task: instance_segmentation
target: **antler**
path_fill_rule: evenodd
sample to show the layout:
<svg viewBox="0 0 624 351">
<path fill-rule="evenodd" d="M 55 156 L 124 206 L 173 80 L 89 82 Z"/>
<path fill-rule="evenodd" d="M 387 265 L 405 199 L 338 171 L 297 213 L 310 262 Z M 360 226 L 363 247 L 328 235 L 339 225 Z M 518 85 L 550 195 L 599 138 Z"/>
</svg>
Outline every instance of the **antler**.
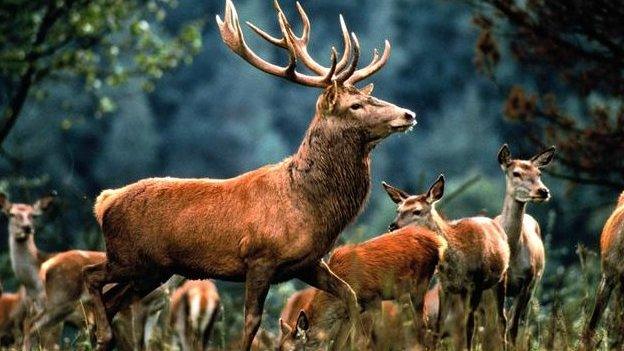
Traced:
<svg viewBox="0 0 624 351">
<path fill-rule="evenodd" d="M 228 47 L 255 67 L 267 73 L 284 78 L 303 85 L 323 88 L 329 86 L 334 81 L 343 84 L 353 84 L 368 77 L 376 72 L 386 63 L 390 53 L 390 46 L 388 40 L 380 60 L 376 49 L 371 64 L 363 69 L 356 70 L 360 52 L 357 38 L 353 32 L 350 37 L 343 17 L 340 14 L 340 24 L 344 42 L 344 52 L 338 63 L 336 49 L 332 47 L 331 62 L 331 67 L 324 67 L 317 62 L 309 55 L 307 47 L 310 34 L 310 22 L 308 17 L 300 3 L 295 3 L 304 27 L 300 36 L 295 35 L 284 13 L 276 0 L 274 4 L 278 17 L 282 38 L 275 38 L 251 23 L 246 22 L 259 36 L 271 43 L 288 51 L 289 55 L 289 64 L 285 67 L 275 65 L 264 60 L 254 53 L 245 42 L 236 11 L 231 0 L 226 0 L 226 7 L 223 22 L 217 14 L 216 18 L 222 38 Z M 300 73 L 295 70 L 297 60 L 301 61 L 309 70 L 317 74 L 317 77 Z"/>
</svg>

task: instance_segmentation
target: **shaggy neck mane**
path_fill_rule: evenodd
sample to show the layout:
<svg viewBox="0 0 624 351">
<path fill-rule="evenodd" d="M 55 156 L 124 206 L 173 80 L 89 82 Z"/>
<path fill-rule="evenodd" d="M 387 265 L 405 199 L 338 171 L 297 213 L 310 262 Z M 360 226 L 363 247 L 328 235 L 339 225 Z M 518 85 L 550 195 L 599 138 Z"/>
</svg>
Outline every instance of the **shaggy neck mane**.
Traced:
<svg viewBox="0 0 624 351">
<path fill-rule="evenodd" d="M 331 125 L 318 112 L 310 126 L 298 151 L 292 158 L 290 166 L 290 174 L 296 202 L 303 198 L 303 203 L 297 203 L 313 213 L 316 223 L 322 233 L 329 234 L 332 242 L 338 235 L 359 213 L 368 195 L 370 187 L 370 177 L 369 160 L 370 146 L 364 133 L 356 128 L 348 128 Z"/>
</svg>

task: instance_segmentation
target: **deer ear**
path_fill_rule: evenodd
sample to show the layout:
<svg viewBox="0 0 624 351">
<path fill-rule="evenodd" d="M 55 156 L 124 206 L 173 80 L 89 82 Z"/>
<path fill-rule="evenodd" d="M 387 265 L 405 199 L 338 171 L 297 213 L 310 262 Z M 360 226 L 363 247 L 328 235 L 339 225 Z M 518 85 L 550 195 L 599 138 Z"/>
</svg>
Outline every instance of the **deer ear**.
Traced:
<svg viewBox="0 0 624 351">
<path fill-rule="evenodd" d="M 298 336 L 302 336 L 306 334 L 306 333 L 309 328 L 309 321 L 307 316 L 304 310 L 301 310 L 298 317 L 297 322 L 296 329 L 297 327 L 297 334 Z"/>
<path fill-rule="evenodd" d="M 551 147 L 543 151 L 531 158 L 531 160 L 530 160 L 536 167 L 541 168 L 546 166 L 550 164 L 554 158 L 555 148 L 556 147 L 552 146 Z"/>
<path fill-rule="evenodd" d="M 283 336 L 288 335 L 292 332 L 292 327 L 287 324 L 281 317 L 279 320 L 279 322 L 281 331 Z"/>
<path fill-rule="evenodd" d="M 372 93 L 374 88 L 374 84 L 372 83 L 370 83 L 360 90 L 360 92 L 366 95 L 371 95 Z"/>
<path fill-rule="evenodd" d="M 327 106 L 328 110 L 332 111 L 335 107 L 338 99 L 339 89 L 337 81 L 334 80 L 333 84 L 328 88 L 328 91 L 326 97 Z"/>
<path fill-rule="evenodd" d="M 408 193 L 400 189 L 390 185 L 386 182 L 382 182 L 382 185 L 394 203 L 398 204 L 402 202 L 410 196 Z"/>
<path fill-rule="evenodd" d="M 0 192 L 0 209 L 3 213 L 8 214 L 10 211 L 11 206 L 12 208 L 12 203 L 8 200 L 8 196 L 4 193 Z"/>
<path fill-rule="evenodd" d="M 512 159 L 511 154 L 509 148 L 507 144 L 503 144 L 498 153 L 498 161 L 501 166 L 501 168 L 506 169 L 511 163 Z"/>
<path fill-rule="evenodd" d="M 38 200 L 33 204 L 33 208 L 38 212 L 44 212 L 48 210 L 53 202 L 57 195 L 58 194 L 54 191 L 49 194 L 43 197 Z"/>
<path fill-rule="evenodd" d="M 427 202 L 431 204 L 441 199 L 444 193 L 445 179 L 443 175 L 441 174 L 438 178 L 432 185 L 428 191 L 426 195 Z"/>
</svg>

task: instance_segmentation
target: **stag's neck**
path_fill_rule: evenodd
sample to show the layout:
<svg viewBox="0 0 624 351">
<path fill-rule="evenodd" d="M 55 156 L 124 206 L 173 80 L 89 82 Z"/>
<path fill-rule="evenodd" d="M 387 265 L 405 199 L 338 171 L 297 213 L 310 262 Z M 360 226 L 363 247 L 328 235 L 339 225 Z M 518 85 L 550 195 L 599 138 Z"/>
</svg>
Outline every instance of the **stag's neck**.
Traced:
<svg viewBox="0 0 624 351">
<path fill-rule="evenodd" d="M 520 238 L 522 230 L 522 225 L 526 207 L 526 203 L 518 201 L 509 194 L 506 194 L 501 215 L 501 224 L 507 235 L 510 248 L 512 253 L 516 252 L 520 242 Z"/>
<path fill-rule="evenodd" d="M 34 235 L 29 235 L 28 239 L 20 242 L 14 239 L 12 235 L 10 235 L 9 245 L 11 265 L 17 279 L 20 283 L 26 287 L 29 296 L 36 296 L 42 289 L 42 285 L 39 278 L 40 258 L 40 253 L 34 242 Z"/>
<path fill-rule="evenodd" d="M 342 230 L 357 216 L 364 204 L 368 195 L 370 187 L 370 165 L 369 156 L 371 148 L 367 142 L 365 136 L 358 129 L 338 130 L 327 126 L 325 121 L 319 122 L 316 118 L 307 132 L 297 153 L 293 156 L 290 167 L 290 172 L 296 202 L 303 198 L 305 206 L 314 214 L 314 219 L 320 227 L 321 231 L 330 236 L 333 241 Z"/>
</svg>

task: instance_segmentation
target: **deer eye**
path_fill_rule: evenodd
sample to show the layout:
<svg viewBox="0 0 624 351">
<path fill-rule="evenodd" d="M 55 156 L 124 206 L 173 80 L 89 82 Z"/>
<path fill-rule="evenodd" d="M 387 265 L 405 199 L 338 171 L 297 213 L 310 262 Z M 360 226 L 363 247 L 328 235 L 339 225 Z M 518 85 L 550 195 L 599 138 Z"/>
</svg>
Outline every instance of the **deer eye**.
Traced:
<svg viewBox="0 0 624 351">
<path fill-rule="evenodd" d="M 519 177 L 521 176 L 520 172 L 516 171 L 515 171 L 512 173 L 513 177 Z"/>
<path fill-rule="evenodd" d="M 413 214 L 417 216 L 419 216 L 423 213 L 422 212 L 421 210 L 417 210 L 413 211 Z"/>
<path fill-rule="evenodd" d="M 363 108 L 363 105 L 359 103 L 354 103 L 356 104 L 352 104 L 350 107 L 351 110 L 357 110 Z"/>
</svg>

